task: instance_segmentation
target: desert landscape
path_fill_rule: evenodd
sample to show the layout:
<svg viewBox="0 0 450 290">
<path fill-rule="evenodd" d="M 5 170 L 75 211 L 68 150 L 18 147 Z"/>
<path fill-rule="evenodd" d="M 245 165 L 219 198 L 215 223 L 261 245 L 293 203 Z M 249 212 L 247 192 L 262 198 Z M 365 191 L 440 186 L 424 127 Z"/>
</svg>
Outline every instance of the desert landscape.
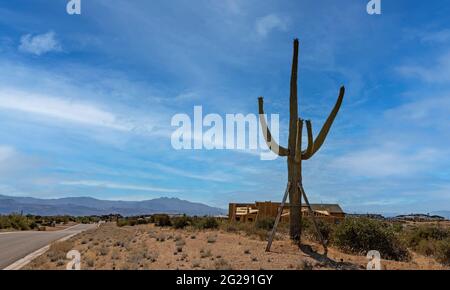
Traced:
<svg viewBox="0 0 450 290">
<path fill-rule="evenodd" d="M 95 229 L 77 235 L 66 241 L 52 244 L 48 251 L 28 264 L 24 269 L 43 270 L 64 270 L 68 261 L 65 255 L 71 250 L 78 250 L 81 255 L 81 269 L 88 270 L 100 269 L 115 270 L 138 270 L 165 269 L 180 270 L 197 269 L 220 270 L 243 269 L 256 270 L 267 269 L 302 270 L 361 270 L 366 269 L 368 261 L 365 255 L 343 250 L 332 241 L 326 258 L 320 245 L 306 229 L 306 236 L 303 240 L 301 249 L 290 240 L 286 227 L 281 226 L 270 252 L 265 252 L 267 231 L 262 225 L 250 224 L 231 224 L 225 221 L 214 222 L 205 221 L 211 225 L 201 228 L 189 222 L 180 226 L 180 221 L 171 222 L 172 226 L 158 221 L 154 223 L 118 226 L 116 222 L 108 222 Z M 420 246 L 414 249 L 408 248 L 408 255 L 398 261 L 391 259 L 381 259 L 381 269 L 396 270 L 430 269 L 435 270 L 450 269 L 448 261 L 442 263 L 442 257 L 434 257 L 432 252 L 433 240 L 422 235 L 423 240 L 419 242 Z M 448 246 L 450 222 L 443 222 L 438 225 L 434 224 L 420 225 L 422 234 L 428 229 L 442 229 L 441 233 L 447 233 L 446 242 Z M 405 228 L 418 226 L 409 223 Z M 447 260 L 450 251 L 447 247 Z"/>
</svg>

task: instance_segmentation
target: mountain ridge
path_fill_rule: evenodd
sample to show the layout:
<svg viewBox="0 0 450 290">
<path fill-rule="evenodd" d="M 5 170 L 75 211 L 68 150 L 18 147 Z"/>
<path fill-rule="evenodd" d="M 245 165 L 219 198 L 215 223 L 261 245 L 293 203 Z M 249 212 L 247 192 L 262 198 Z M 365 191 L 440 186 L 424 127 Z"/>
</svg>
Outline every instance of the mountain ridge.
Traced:
<svg viewBox="0 0 450 290">
<path fill-rule="evenodd" d="M 0 214 L 7 214 L 15 212 L 23 212 L 24 214 L 45 215 L 71 215 L 75 216 L 96 215 L 119 214 L 126 216 L 161 213 L 174 214 L 201 215 L 221 215 L 226 213 L 225 209 L 209 206 L 202 203 L 188 201 L 176 198 L 163 197 L 141 201 L 103 200 L 91 197 L 81 196 L 83 197 L 69 197 L 54 199 L 43 199 L 31 197 L 20 197 L 0 195 Z"/>
</svg>

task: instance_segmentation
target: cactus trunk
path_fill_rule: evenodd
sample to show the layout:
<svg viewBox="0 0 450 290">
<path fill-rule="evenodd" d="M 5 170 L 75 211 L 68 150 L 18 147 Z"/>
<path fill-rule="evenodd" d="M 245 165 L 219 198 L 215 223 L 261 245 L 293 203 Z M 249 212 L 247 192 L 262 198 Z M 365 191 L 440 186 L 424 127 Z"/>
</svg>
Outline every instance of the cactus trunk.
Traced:
<svg viewBox="0 0 450 290">
<path fill-rule="evenodd" d="M 300 242 L 301 232 L 301 194 L 299 191 L 298 186 L 294 186 L 300 182 L 301 182 L 301 163 L 299 164 L 289 158 L 288 161 L 288 174 L 289 180 L 292 185 L 289 191 L 290 218 L 290 235 L 291 239 L 297 242 Z"/>
<path fill-rule="evenodd" d="M 288 147 L 290 152 L 287 159 L 288 167 L 288 179 L 292 185 L 289 191 L 290 219 L 290 236 L 295 241 L 300 241 L 301 231 L 301 195 L 296 185 L 301 181 L 301 160 L 297 163 L 295 159 L 295 155 L 297 143 L 297 138 L 300 138 L 300 145 L 301 143 L 301 128 L 298 128 L 298 106 L 297 85 L 298 63 L 298 56 L 299 42 L 296 38 L 294 42 L 294 47 L 290 85 L 290 114 Z"/>
</svg>

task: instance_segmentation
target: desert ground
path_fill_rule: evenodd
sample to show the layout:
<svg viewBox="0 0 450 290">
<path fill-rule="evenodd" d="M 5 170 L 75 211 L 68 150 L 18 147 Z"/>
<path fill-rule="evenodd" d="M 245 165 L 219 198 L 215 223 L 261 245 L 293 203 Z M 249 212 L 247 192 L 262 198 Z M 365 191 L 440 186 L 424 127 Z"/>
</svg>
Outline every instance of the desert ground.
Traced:
<svg viewBox="0 0 450 290">
<path fill-rule="evenodd" d="M 321 269 L 327 270 L 340 269 L 365 269 L 368 261 L 365 256 L 346 254 L 332 247 L 329 248 L 327 257 L 321 256 L 322 250 L 319 244 L 306 239 L 303 240 L 304 246 L 300 249 L 290 241 L 287 235 L 283 233 L 278 234 L 272 246 L 271 252 L 265 252 L 266 241 L 255 235 L 243 232 L 229 232 L 222 229 L 199 230 L 195 229 L 178 229 L 163 227 L 157 227 L 153 224 L 119 227 L 114 223 L 107 223 L 98 228 L 84 232 L 64 242 L 53 244 L 47 252 L 30 263 L 23 269 L 65 269 L 67 264 L 66 253 L 73 249 L 78 250 L 81 254 L 81 269 L 91 270 L 98 269 L 119 270 L 146 269 L 211 269 L 215 270 L 226 269 L 251 269 L 255 270 L 264 269 L 275 269 L 298 270 Z M 449 269 L 431 258 L 412 252 L 410 261 L 404 262 L 381 260 L 382 269 L 429 269 L 438 270 Z"/>
</svg>

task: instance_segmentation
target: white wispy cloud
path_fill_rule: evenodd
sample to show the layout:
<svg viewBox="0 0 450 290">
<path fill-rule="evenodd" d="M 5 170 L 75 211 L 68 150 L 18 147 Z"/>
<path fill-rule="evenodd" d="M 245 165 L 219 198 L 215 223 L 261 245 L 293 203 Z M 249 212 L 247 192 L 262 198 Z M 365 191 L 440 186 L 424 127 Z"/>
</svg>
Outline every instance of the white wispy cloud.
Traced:
<svg viewBox="0 0 450 290">
<path fill-rule="evenodd" d="M 425 82 L 434 83 L 442 83 L 450 81 L 450 52 L 442 55 L 435 60 L 433 64 L 408 64 L 396 67 L 396 70 L 399 74 L 405 77 L 416 78 L 421 80 Z"/>
<path fill-rule="evenodd" d="M 46 53 L 53 52 L 61 51 L 62 47 L 58 40 L 57 40 L 54 32 L 51 31 L 46 33 L 37 35 L 27 34 L 22 36 L 20 42 L 19 49 L 21 52 L 33 54 L 39 56 Z"/>
<path fill-rule="evenodd" d="M 406 103 L 392 109 L 386 110 L 384 114 L 386 118 L 388 118 L 397 122 L 401 122 L 413 124 L 412 121 L 418 127 L 422 126 L 435 129 L 450 129 L 450 91 L 448 92 L 442 92 L 442 96 L 430 96 L 424 93 L 423 95 L 425 98 Z"/>
<path fill-rule="evenodd" d="M 436 43 L 445 43 L 449 41 L 450 41 L 450 29 L 445 29 L 441 30 L 423 33 L 420 39 L 422 42 L 427 43 L 435 44 Z"/>
<path fill-rule="evenodd" d="M 64 181 L 60 182 L 61 185 L 72 186 L 98 187 L 113 189 L 133 190 L 138 191 L 158 192 L 163 193 L 176 193 L 181 191 L 177 189 L 159 187 L 145 186 L 128 184 L 108 182 L 109 181 L 87 180 L 80 180 L 78 181 Z"/>
<path fill-rule="evenodd" d="M 188 170 L 181 169 L 174 167 L 162 164 L 154 163 L 152 162 L 151 164 L 153 168 L 169 174 L 180 176 L 188 178 L 206 181 L 219 182 L 228 182 L 232 180 L 234 176 L 224 172 L 210 171 L 207 173 L 196 173 L 192 171 Z"/>
<path fill-rule="evenodd" d="M 37 114 L 52 118 L 90 125 L 105 127 L 118 130 L 132 130 L 131 126 L 120 121 L 118 117 L 112 113 L 104 110 L 92 104 L 61 98 L 35 94 L 14 90 L 0 90 L 0 109 L 11 110 L 15 110 L 23 112 Z"/>
<path fill-rule="evenodd" d="M 436 150 L 428 149 L 419 150 L 411 154 L 405 152 L 379 148 L 371 148 L 352 153 L 347 154 L 334 160 L 332 165 L 349 173 L 355 176 L 363 176 L 379 178 L 379 177 L 400 176 L 409 176 L 414 173 L 425 171 L 439 155 L 439 154 Z"/>
<path fill-rule="evenodd" d="M 287 26 L 287 21 L 276 14 L 270 14 L 265 16 L 258 19 L 257 18 L 256 25 L 256 31 L 258 35 L 262 37 L 266 37 L 271 31 L 275 30 L 279 30 L 283 31 L 286 30 Z"/>
</svg>

